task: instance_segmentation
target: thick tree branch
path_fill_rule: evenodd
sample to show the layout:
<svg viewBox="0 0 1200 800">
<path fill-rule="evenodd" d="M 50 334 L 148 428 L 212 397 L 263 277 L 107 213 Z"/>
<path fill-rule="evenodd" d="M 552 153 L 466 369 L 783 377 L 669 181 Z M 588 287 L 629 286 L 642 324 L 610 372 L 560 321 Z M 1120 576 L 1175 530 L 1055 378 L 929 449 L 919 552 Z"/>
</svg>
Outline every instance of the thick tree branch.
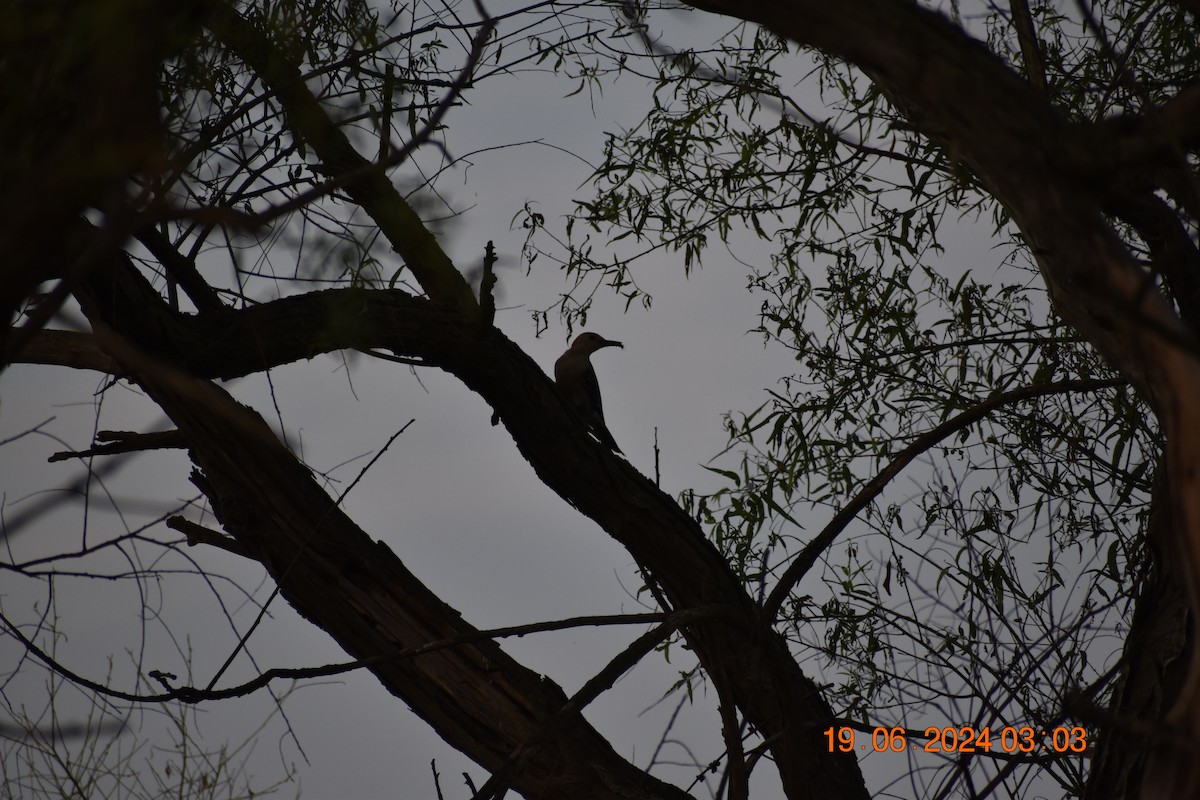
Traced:
<svg viewBox="0 0 1200 800">
<path fill-rule="evenodd" d="M 1186 88 L 1159 106 L 1149 108 L 1141 113 L 1117 116 L 1092 125 L 1073 126 L 1070 134 L 1078 146 L 1065 154 L 1067 170 L 1086 183 L 1110 179 L 1124 171 L 1135 170 L 1186 169 L 1186 162 L 1181 163 L 1181 155 L 1200 146 L 1200 84 Z"/>
<path fill-rule="evenodd" d="M 1200 336 L 1200 251 L 1173 209 L 1150 189 L 1141 191 L 1117 192 L 1106 203 L 1106 209 L 1132 226 L 1151 252 L 1153 270 L 1165 280 L 1181 316 L 1195 336 Z"/>
<path fill-rule="evenodd" d="M 1113 690 L 1111 705 L 1106 711 L 1093 711 L 1103 725 L 1103 734 L 1095 751 L 1084 797 L 1088 800 L 1140 797 L 1148 763 L 1152 772 L 1154 759 L 1178 759 L 1177 742 L 1169 730 L 1159 724 L 1174 703 L 1186 677 L 1188 654 L 1196 639 L 1189 615 L 1186 577 L 1173 548 L 1169 493 L 1162 468 L 1156 472 L 1146 533 L 1148 564 L 1119 665 L 1120 675 Z"/>
<path fill-rule="evenodd" d="M 216 291 L 204 280 L 193 261 L 180 254 L 164 234 L 152 226 L 145 226 L 134 235 L 162 265 L 168 276 L 182 287 L 200 312 L 220 311 L 224 305 Z"/>
<path fill-rule="evenodd" d="M 301 614 L 330 633 L 353 658 L 364 658 L 437 640 L 479 633 L 432 593 L 383 545 L 370 540 L 334 503 L 258 415 L 209 382 L 192 377 L 144 353 L 96 319 L 97 338 L 159 404 L 188 439 L 217 517 L 253 558 L 265 566 L 290 604 Z M 372 671 L 446 739 L 487 769 L 498 769 L 515 749 L 568 702 L 560 687 L 516 663 L 491 641 L 482 640 L 470 645 L 431 653 L 419 659 L 393 660 L 375 665 Z M 644 796 L 683 798 L 683 792 L 658 782 L 618 756 L 603 737 L 579 718 L 533 754 L 514 782 L 523 794 L 540 797 L 610 798 Z"/>
<path fill-rule="evenodd" d="M 203 377 L 232 377 L 346 347 L 390 350 L 451 372 L 492 406 L 544 483 L 614 536 L 663 589 L 674 609 L 719 605 L 740 622 L 707 619 L 690 625 L 683 632 L 713 680 L 729 682 L 725 688 L 750 724 L 770 740 L 790 797 L 866 796 L 853 755 L 827 752 L 818 734 L 822 723 L 833 715 L 814 682 L 800 670 L 783 640 L 768 625 L 722 557 L 683 509 L 625 461 L 610 454 L 580 427 L 541 368 L 493 327 L 479 333 L 472 316 L 439 311 L 434 304 L 395 290 L 336 290 L 280 299 L 264 305 L 206 315 L 184 315 L 169 311 L 127 260 L 118 260 L 108 275 L 100 275 L 81 303 L 96 325 L 110 324 L 156 358 Z M 188 439 L 205 470 L 213 503 L 228 510 L 259 504 L 251 497 L 270 498 L 263 472 L 215 481 L 219 464 L 234 476 L 252 456 L 219 453 L 221 436 L 204 417 L 219 408 L 188 404 L 152 392 Z M 272 556 L 278 565 L 293 557 L 286 540 L 259 540 L 284 550 Z M 293 494 L 307 483 L 278 480 L 270 491 Z M 223 517 L 226 527 L 242 541 L 258 528 L 238 525 Z M 315 502 L 302 496 L 277 503 L 294 509 Z M 435 726 L 451 739 L 458 728 Z M 301 516 L 308 524 L 322 516 L 314 512 Z M 318 623 L 335 633 L 337 620 Z M 281 586 L 291 582 L 274 569 Z M 145 386 L 154 374 L 136 377 Z M 337 549 L 343 559 L 352 546 Z M 254 558 L 269 558 L 250 547 Z"/>
<path fill-rule="evenodd" d="M 90 334 L 59 330 L 41 330 L 31 333 L 19 348 L 10 346 L 4 355 L 4 364 L 19 363 L 64 366 L 76 369 L 86 369 L 119 376 L 119 367 L 111 357 L 98 347 Z"/>
<path fill-rule="evenodd" d="M 1013 24 L 1016 30 L 1027 77 L 1031 85 L 1038 94 L 1044 97 L 1047 95 L 1047 87 L 1044 64 L 1035 24 L 1027 0 L 1010 0 Z"/>
</svg>

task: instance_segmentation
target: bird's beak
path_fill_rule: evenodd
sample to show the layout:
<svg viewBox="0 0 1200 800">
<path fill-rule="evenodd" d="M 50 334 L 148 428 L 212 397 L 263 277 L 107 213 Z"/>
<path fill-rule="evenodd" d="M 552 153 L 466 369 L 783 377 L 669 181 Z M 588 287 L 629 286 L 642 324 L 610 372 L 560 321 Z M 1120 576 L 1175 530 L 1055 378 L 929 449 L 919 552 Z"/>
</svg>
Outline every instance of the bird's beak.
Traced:
<svg viewBox="0 0 1200 800">
<path fill-rule="evenodd" d="M 611 340 L 606 340 L 602 346 L 603 347 L 615 346 L 616 347 L 625 348 L 622 342 Z"/>
</svg>

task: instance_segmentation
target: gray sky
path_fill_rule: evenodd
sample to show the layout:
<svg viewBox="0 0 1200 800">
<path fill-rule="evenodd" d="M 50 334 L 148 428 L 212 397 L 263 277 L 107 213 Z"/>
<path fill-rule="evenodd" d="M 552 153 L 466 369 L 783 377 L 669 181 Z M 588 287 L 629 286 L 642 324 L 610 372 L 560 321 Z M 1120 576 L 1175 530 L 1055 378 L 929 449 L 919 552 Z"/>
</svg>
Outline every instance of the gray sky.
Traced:
<svg viewBox="0 0 1200 800">
<path fill-rule="evenodd" d="M 625 551 L 536 480 L 503 427 L 491 427 L 487 405 L 449 376 L 427 369 L 415 377 L 402 365 L 357 357 L 348 372 L 339 358 L 321 357 L 259 375 L 226 387 L 276 425 L 275 402 L 290 444 L 317 470 L 332 472 L 339 494 L 385 439 L 411 419 L 416 421 L 349 496 L 345 508 L 365 531 L 384 542 L 435 592 L 480 629 L 570 616 L 643 610 L 634 594 L 640 582 Z M 723 448 L 722 413 L 757 406 L 776 380 L 793 369 L 791 356 L 746 332 L 757 324 L 760 300 L 745 290 L 745 261 L 767 258 L 768 249 L 741 242 L 733 255 L 713 246 L 702 269 L 685 280 L 681 257 L 661 252 L 643 261 L 637 279 L 655 298 L 650 312 L 600 292 L 587 328 L 627 344 L 596 356 L 609 428 L 636 467 L 653 475 L 653 435 L 658 430 L 664 490 L 715 489 L 718 479 L 700 467 Z M 540 139 L 562 151 L 533 145 L 474 156 L 469 171 L 445 177 L 437 187 L 462 213 L 441 241 L 459 265 L 477 263 L 489 239 L 499 250 L 502 304 L 496 323 L 549 371 L 568 339 L 561 325 L 537 338 L 529 311 L 549 306 L 569 285 L 548 260 L 539 260 L 528 277 L 517 261 L 526 232 L 509 224 L 528 201 L 557 229 L 573 197 L 587 197 L 588 167 L 562 150 L 599 162 L 604 132 L 636 124 L 649 103 L 647 87 L 627 77 L 598 95 L 564 98 L 570 83 L 527 72 L 516 79 L 495 79 L 447 117 L 449 151 L 456 156 L 501 143 Z M 265 724 L 247 764 L 260 785 L 294 762 L 307 798 L 433 798 L 430 764 L 436 758 L 446 798 L 465 797 L 464 769 L 480 784 L 486 775 L 446 745 L 366 672 L 301 686 L 283 707 L 310 764 L 306 766 L 278 717 Z M 144 598 L 129 583 L 58 579 L 55 610 L 69 635 L 59 646 L 59 659 L 90 678 L 103 680 L 112 659 L 113 684 L 133 690 L 132 660 L 184 677 L 189 656 L 196 683 L 206 683 L 237 642 L 209 586 L 192 574 L 152 584 Z M 55 416 L 40 434 L 0 448 L 5 515 L 17 513 L 49 486 L 61 486 L 82 473 L 79 463 L 45 464 L 55 450 L 86 448 L 95 429 L 150 430 L 166 427 L 155 407 L 122 384 L 98 397 L 99 375 L 17 365 L 0 377 L 0 441 Z M 585 714 L 634 764 L 645 765 L 677 701 L 654 705 L 692 660 L 677 648 L 670 663 L 652 654 Z M 98 491 L 86 515 L 89 542 L 110 536 L 196 496 L 183 453 L 142 455 L 105 484 L 128 513 L 126 523 L 102 506 Z M 641 632 L 639 628 L 551 632 L 503 642 L 503 649 L 572 692 Z M 259 667 L 318 665 L 346 658 L 326 636 L 278 602 L 249 645 Z M 206 704 L 198 712 L 198 730 L 206 745 L 241 741 L 271 712 L 271 699 L 261 692 L 252 699 Z M 85 509 L 78 501 L 68 502 L 10 543 L 17 561 L 79 545 Z M 681 716 L 673 734 L 703 763 L 721 754 L 714 704 L 701 695 Z M 234 576 L 261 602 L 271 591 L 260 569 L 221 552 L 192 547 L 187 553 L 216 574 Z M 45 603 L 45 587 L 6 577 L 0 596 L 6 614 L 28 621 L 32 602 Z M 946 263 L 996 262 L 981 239 L 948 234 Z M 231 585 L 217 586 L 237 630 L 247 629 L 256 611 Z M 659 25 L 680 25 L 698 37 L 724 29 L 721 20 L 674 22 L 658 16 Z M 46 677 L 38 674 L 26 687 L 31 711 L 45 702 Z M 9 640 L 0 640 L 0 668 L 8 671 L 20 654 Z M 221 682 L 228 685 L 255 673 L 243 657 Z M 666 746 L 660 761 L 692 761 L 676 744 Z M 693 767 L 661 771 L 686 786 Z M 68 688 L 63 699 L 67 713 L 85 709 Z M 143 755 L 161 767 L 168 757 L 147 750 Z M 771 796 L 768 783 L 756 786 L 756 796 Z M 803 520 L 810 532 L 824 520 Z"/>
<path fill-rule="evenodd" d="M 270 378 L 289 441 L 316 470 L 333 472 L 340 493 L 381 443 L 411 418 L 416 421 L 349 496 L 346 509 L 369 534 L 386 542 L 425 583 L 480 628 L 571 616 L 644 610 L 634 594 L 641 584 L 625 551 L 536 480 L 504 429 L 489 425 L 490 408 L 448 375 L 425 369 L 416 380 L 404 366 L 358 357 L 348 374 L 339 358 L 324 357 L 274 370 Z M 715 248 L 702 271 L 684 280 L 681 260 L 667 254 L 646 259 L 638 279 L 654 296 L 654 310 L 623 312 L 623 300 L 600 293 L 587 328 L 624 341 L 627 347 L 596 356 L 609 426 L 636 467 L 653 475 L 653 435 L 657 427 L 664 489 L 716 488 L 715 478 L 697 466 L 722 449 L 721 413 L 761 403 L 761 389 L 788 367 L 745 332 L 755 325 L 758 302 L 744 291 L 743 269 Z M 280 762 L 296 763 L 305 798 L 434 797 L 429 761 L 436 758 L 447 798 L 468 796 L 460 775 L 465 769 L 481 784 L 485 774 L 442 742 L 367 672 L 305 685 L 284 703 L 287 717 L 312 765 L 306 767 L 277 717 L 262 729 L 248 763 L 258 785 L 281 773 Z M 567 344 L 567 330 L 556 326 L 537 339 L 529 311 L 550 305 L 569 286 L 550 261 L 541 259 L 528 277 L 518 263 L 525 232 L 509 223 L 529 200 L 555 229 L 589 171 L 585 163 L 558 150 L 532 145 L 472 157 L 470 171 L 443 179 L 437 187 L 462 213 L 441 241 L 459 265 L 477 263 L 489 238 L 499 251 L 502 308 L 496 323 L 548 370 Z M 112 684 L 133 690 L 132 655 L 145 648 L 144 667 L 185 675 L 189 655 L 195 683 L 206 683 L 237 641 L 206 585 L 193 575 L 151 585 L 152 619 L 140 618 L 140 597 L 130 582 L 56 579 L 56 609 L 68 634 L 56 655 L 89 678 L 104 680 L 112 658 Z M 99 396 L 100 376 L 45 367 L 15 366 L 1 378 L 0 440 L 54 417 L 43 432 L 0 448 L 6 516 L 83 473 L 77 461 L 46 465 L 53 451 L 86 448 L 95 429 L 150 430 L 167 427 L 159 411 L 122 384 Z M 496 79 L 448 116 L 450 152 L 456 156 L 501 143 L 537 139 L 598 162 L 605 131 L 636 123 L 649 102 L 645 87 L 627 77 L 601 95 L 564 98 L 569 83 L 526 72 L 518 79 Z M 633 762 L 645 765 L 677 701 L 672 698 L 646 713 L 693 660 L 676 648 L 672 664 L 653 654 L 587 711 L 587 717 Z M 126 513 L 125 524 L 95 494 L 86 516 L 89 543 L 114 535 L 197 495 L 184 454 L 169 452 L 138 457 L 105 483 Z M 641 632 L 636 628 L 547 633 L 503 642 L 506 651 L 573 691 Z M 316 665 L 346 659 L 327 637 L 278 601 L 249 646 L 260 667 Z M 241 741 L 271 712 L 271 700 L 261 691 L 253 699 L 204 704 L 196 728 L 206 745 Z M 16 561 L 80 545 L 84 507 L 68 500 L 37 526 L 10 541 Z M 674 732 L 704 762 L 721 752 L 713 705 L 700 694 L 695 708 L 683 711 Z M 261 601 L 270 593 L 260 570 L 225 553 L 191 547 L 187 553 L 212 572 L 235 577 Z M 27 620 L 31 603 L 45 604 L 45 586 L 8 578 L 0 599 L 7 614 Z M 277 425 L 267 382 L 257 375 L 226 386 Z M 218 588 L 239 631 L 249 627 L 255 608 L 224 583 Z M 30 712 L 45 702 L 45 675 L 26 676 Z M 69 687 L 60 698 L 61 714 L 84 714 L 86 707 Z M 255 672 L 243 657 L 221 682 L 227 686 Z M 10 669 L 20 652 L 9 639 L 0 644 L 0 665 Z M 668 744 L 659 760 L 688 763 L 693 757 Z M 140 755 L 163 770 L 168 755 L 147 750 Z M 696 771 L 688 767 L 663 774 L 685 784 Z M 159 539 L 176 536 L 160 526 Z M 160 555 L 143 548 L 142 560 Z"/>
</svg>

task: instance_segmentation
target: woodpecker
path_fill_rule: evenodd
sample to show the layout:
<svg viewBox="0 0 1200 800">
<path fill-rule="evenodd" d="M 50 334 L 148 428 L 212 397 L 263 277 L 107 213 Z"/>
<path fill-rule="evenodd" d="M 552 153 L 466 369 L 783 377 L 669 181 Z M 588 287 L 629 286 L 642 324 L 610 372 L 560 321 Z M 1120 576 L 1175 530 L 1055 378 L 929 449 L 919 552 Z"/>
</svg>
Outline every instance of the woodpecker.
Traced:
<svg viewBox="0 0 1200 800">
<path fill-rule="evenodd" d="M 600 442 L 616 452 L 622 453 L 605 424 L 598 381 L 590 360 L 591 354 L 605 347 L 625 347 L 621 342 L 607 340 L 595 333 L 585 332 L 576 337 L 569 349 L 556 361 L 554 371 L 556 384 L 571 409 Z"/>
</svg>

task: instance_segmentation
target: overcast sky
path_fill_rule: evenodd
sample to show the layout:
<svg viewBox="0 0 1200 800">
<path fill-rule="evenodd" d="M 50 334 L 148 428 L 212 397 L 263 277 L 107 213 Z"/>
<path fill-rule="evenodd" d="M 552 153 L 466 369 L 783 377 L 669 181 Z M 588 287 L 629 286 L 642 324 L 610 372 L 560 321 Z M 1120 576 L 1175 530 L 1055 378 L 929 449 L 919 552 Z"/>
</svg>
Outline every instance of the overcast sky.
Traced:
<svg viewBox="0 0 1200 800">
<path fill-rule="evenodd" d="M 584 614 L 640 611 L 639 580 L 624 550 L 540 483 L 502 427 L 491 427 L 488 406 L 450 376 L 359 356 L 347 371 L 341 358 L 323 357 L 272 371 L 274 402 L 261 375 L 226 385 L 278 427 L 275 402 L 289 441 L 315 470 L 332 472 L 340 492 L 387 437 L 413 418 L 415 422 L 348 497 L 346 509 L 369 534 L 386 542 L 427 585 L 481 629 Z M 637 468 L 653 475 L 653 436 L 657 427 L 664 489 L 673 494 L 687 487 L 716 488 L 715 478 L 698 467 L 723 448 L 722 412 L 761 403 L 763 389 L 788 368 L 752 334 L 759 302 L 745 291 L 744 269 L 714 248 L 703 270 L 685 281 L 680 260 L 668 254 L 646 260 L 638 280 L 655 296 L 652 312 L 600 293 L 587 328 L 627 344 L 596 356 L 609 427 Z M 509 224 L 528 201 L 556 227 L 590 172 L 580 157 L 598 163 L 605 132 L 636 124 L 649 103 L 646 86 L 627 78 L 598 95 L 570 97 L 568 82 L 526 72 L 517 79 L 496 78 L 448 116 L 447 145 L 454 156 L 503 143 L 540 139 L 554 148 L 532 145 L 473 156 L 470 169 L 437 186 L 463 216 L 445 227 L 442 244 L 459 265 L 477 264 L 489 239 L 501 255 L 498 325 L 549 371 L 569 342 L 561 325 L 537 337 L 530 313 L 553 303 L 570 285 L 545 258 L 526 276 L 518 260 L 526 232 Z M 309 766 L 276 718 L 263 729 L 248 762 L 260 785 L 295 763 L 305 798 L 433 798 L 430 760 L 436 759 L 447 798 L 469 796 L 460 776 L 465 769 L 480 785 L 487 775 L 443 743 L 367 673 L 305 685 L 283 705 Z M 86 677 L 111 683 L 134 691 L 133 658 L 186 680 L 189 657 L 195 684 L 206 684 L 237 641 L 208 586 L 193 575 L 150 585 L 151 596 L 141 597 L 130 582 L 56 578 L 55 609 L 68 636 L 59 643 L 58 658 Z M 79 462 L 45 463 L 54 451 L 87 448 L 96 429 L 153 430 L 169 427 L 156 408 L 121 383 L 101 395 L 102 376 L 46 367 L 14 366 L 1 377 L 0 440 L 14 436 L 54 417 L 40 432 L 0 448 L 5 514 L 10 516 L 85 473 Z M 85 506 L 67 494 L 42 524 L 9 542 L 15 561 L 81 546 L 84 515 L 89 543 L 118 534 L 197 496 L 182 452 L 150 453 L 124 465 Z M 674 697 L 648 713 L 692 660 L 677 648 L 672 664 L 653 654 L 585 714 L 631 761 L 644 766 L 676 705 Z M 502 643 L 508 652 L 572 692 L 642 631 L 610 628 L 542 634 Z M 316 665 L 346 659 L 326 636 L 278 602 L 249 647 L 260 667 Z M 207 746 L 242 741 L 271 711 L 271 699 L 262 691 L 253 699 L 204 704 L 197 730 Z M 661 762 L 708 761 L 720 754 L 713 704 L 698 696 L 697 710 L 684 710 L 673 735 L 693 748 L 692 755 L 667 745 Z M 187 552 L 212 572 L 237 578 L 261 602 L 271 591 L 260 570 L 225 553 L 193 548 Z M 29 620 L 33 602 L 45 609 L 46 585 L 6 577 L 0 602 L 13 618 Z M 227 584 L 218 587 L 239 632 L 248 628 L 256 609 Z M 45 703 L 47 677 L 30 669 L 21 685 L 31 714 Z M 87 708 L 68 687 L 60 697 L 61 713 L 82 715 Z M 7 672 L 21 653 L 11 640 L 1 642 L 0 659 Z M 227 686 L 254 673 L 243 658 L 221 682 Z M 685 784 L 696 771 L 690 766 L 664 775 Z M 125 520 L 104 506 L 105 491 L 119 500 Z M 162 770 L 168 755 L 145 750 L 141 753 Z M 100 562 L 113 572 L 129 568 L 110 559 Z M 151 708 L 143 734 L 155 730 Z M 141 618 L 143 598 L 154 618 Z M 160 732 L 153 746 L 170 748 Z M 177 536 L 159 526 L 159 539 Z"/>
<path fill-rule="evenodd" d="M 569 616 L 642 611 L 630 558 L 616 543 L 541 484 L 484 402 L 447 375 L 358 356 L 348 369 L 340 356 L 313 359 L 226 386 L 284 432 L 309 465 L 341 481 L 330 490 L 339 494 L 389 435 L 416 420 L 347 499 L 346 510 L 368 534 L 387 543 L 415 574 L 480 629 Z M 595 356 L 610 430 L 636 467 L 653 476 L 653 436 L 657 428 L 664 490 L 716 489 L 716 478 L 701 468 L 726 443 L 720 420 L 726 410 L 755 408 L 778 378 L 792 370 L 790 354 L 765 348 L 753 329 L 761 301 L 745 290 L 745 266 L 715 246 L 702 269 L 685 280 L 681 260 L 665 252 L 642 262 L 637 280 L 655 297 L 650 312 L 600 293 L 587 328 L 627 345 Z M 440 190 L 462 213 L 441 240 L 458 265 L 477 264 L 489 239 L 500 254 L 500 327 L 549 371 L 568 341 L 561 325 L 537 337 L 529 312 L 549 305 L 570 286 L 547 259 L 539 261 L 527 277 L 518 259 L 526 231 L 509 229 L 513 217 L 529 201 L 556 227 L 574 197 L 587 197 L 588 166 L 569 152 L 598 163 L 605 132 L 636 124 L 649 105 L 648 88 L 627 77 L 594 96 L 563 97 L 572 87 L 566 82 L 527 72 L 516 79 L 497 78 L 449 114 L 447 144 L 455 156 L 498 144 L 540 139 L 557 149 L 533 145 L 473 156 L 470 169 L 438 184 Z M 308 765 L 278 718 L 265 726 L 248 761 L 259 785 L 295 763 L 305 798 L 433 798 L 430 760 L 436 759 L 446 797 L 467 797 L 462 771 L 481 784 L 485 774 L 442 742 L 366 672 L 303 685 L 283 706 Z M 189 660 L 196 684 L 206 684 L 237 641 L 225 613 L 244 632 L 256 608 L 223 582 L 224 611 L 213 602 L 212 588 L 193 575 L 151 584 L 149 596 L 139 596 L 130 583 L 59 578 L 55 608 L 69 636 L 59 643 L 59 659 L 87 677 L 112 683 L 133 691 L 133 661 L 186 678 Z M 100 375 L 17 365 L 1 377 L 0 441 L 54 417 L 41 432 L 0 448 L 6 516 L 83 474 L 79 462 L 45 463 L 56 450 L 87 448 L 95 429 L 156 430 L 168 426 L 153 406 L 123 384 L 99 396 Z M 10 543 L 15 561 L 79 546 L 85 513 L 89 542 L 111 536 L 197 496 L 185 455 L 167 451 L 139 457 L 107 481 L 88 506 L 66 496 L 55 512 Z M 672 698 L 645 715 L 692 660 L 678 649 L 671 664 L 652 654 L 585 714 L 631 761 L 644 766 L 677 702 Z M 503 649 L 573 692 L 642 630 L 610 628 L 541 634 L 503 642 Z M 326 636 L 277 601 L 249 647 L 259 667 L 312 666 L 346 658 Z M 199 711 L 199 731 L 207 745 L 243 739 L 271 712 L 271 699 L 261 692 L 252 699 L 206 704 Z M 692 755 L 668 745 L 659 760 L 708 762 L 721 752 L 714 706 L 703 697 L 681 716 L 674 737 L 688 741 Z M 226 553 L 193 548 L 188 552 L 213 573 L 236 577 L 260 603 L 271 592 L 261 570 Z M 5 577 L 0 596 L 6 614 L 29 621 L 34 600 L 45 609 L 45 585 Z M 951 238 L 947 261 L 973 258 L 987 246 Z M 45 675 L 26 685 L 30 713 L 45 703 Z M 9 671 L 20 654 L 10 640 L 0 640 L 0 666 Z M 229 685 L 255 672 L 242 658 L 221 683 Z M 102 507 L 105 490 L 119 499 L 127 520 Z M 735 254 L 745 262 L 768 257 L 746 243 Z M 658 24 L 700 29 L 700 22 L 656 17 Z M 662 773 L 686 786 L 691 766 Z M 82 714 L 85 707 L 65 691 L 64 708 Z M 725 24 L 709 19 L 703 29 L 717 32 Z M 143 752 L 161 767 L 167 756 Z"/>
</svg>

